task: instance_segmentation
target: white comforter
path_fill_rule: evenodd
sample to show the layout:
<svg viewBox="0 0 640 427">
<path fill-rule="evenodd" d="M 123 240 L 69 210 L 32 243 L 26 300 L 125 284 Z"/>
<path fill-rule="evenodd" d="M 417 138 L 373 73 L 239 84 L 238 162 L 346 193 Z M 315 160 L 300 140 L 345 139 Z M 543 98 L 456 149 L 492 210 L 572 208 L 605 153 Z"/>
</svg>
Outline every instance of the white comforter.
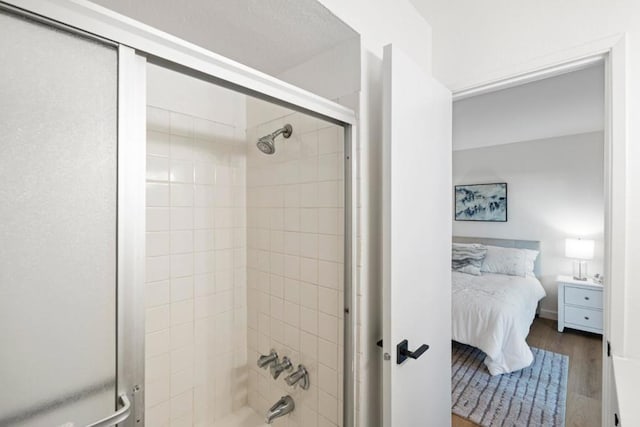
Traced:
<svg viewBox="0 0 640 427">
<path fill-rule="evenodd" d="M 512 372 L 529 366 L 533 360 L 532 352 L 526 342 L 530 326 L 534 318 L 537 304 L 546 294 L 537 278 L 485 273 L 480 277 L 452 271 L 452 334 L 453 340 L 479 348 L 488 355 L 484 362 L 492 376 Z"/>
</svg>

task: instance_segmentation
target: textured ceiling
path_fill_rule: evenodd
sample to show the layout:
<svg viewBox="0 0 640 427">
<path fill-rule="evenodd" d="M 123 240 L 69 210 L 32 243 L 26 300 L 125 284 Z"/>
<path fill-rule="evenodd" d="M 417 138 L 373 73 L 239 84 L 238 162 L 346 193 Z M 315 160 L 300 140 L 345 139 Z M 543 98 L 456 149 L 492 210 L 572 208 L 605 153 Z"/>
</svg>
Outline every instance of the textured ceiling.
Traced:
<svg viewBox="0 0 640 427">
<path fill-rule="evenodd" d="M 93 0 L 93 2 L 249 66 L 270 74 L 276 75 L 287 69 L 304 62 L 316 55 L 347 40 L 357 37 L 356 33 L 316 0 L 190 0 L 186 1 L 172 0 Z"/>
</svg>

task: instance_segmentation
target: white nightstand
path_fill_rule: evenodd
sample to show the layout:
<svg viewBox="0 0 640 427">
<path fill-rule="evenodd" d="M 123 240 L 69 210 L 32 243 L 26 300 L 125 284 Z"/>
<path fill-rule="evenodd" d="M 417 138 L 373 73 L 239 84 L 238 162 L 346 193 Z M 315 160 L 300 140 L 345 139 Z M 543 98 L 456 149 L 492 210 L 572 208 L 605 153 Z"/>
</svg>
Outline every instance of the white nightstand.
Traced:
<svg viewBox="0 0 640 427">
<path fill-rule="evenodd" d="M 584 281 L 576 280 L 569 276 L 557 276 L 558 292 L 558 331 L 562 333 L 565 327 L 601 334 L 603 333 L 603 286 L 590 280 Z"/>
</svg>

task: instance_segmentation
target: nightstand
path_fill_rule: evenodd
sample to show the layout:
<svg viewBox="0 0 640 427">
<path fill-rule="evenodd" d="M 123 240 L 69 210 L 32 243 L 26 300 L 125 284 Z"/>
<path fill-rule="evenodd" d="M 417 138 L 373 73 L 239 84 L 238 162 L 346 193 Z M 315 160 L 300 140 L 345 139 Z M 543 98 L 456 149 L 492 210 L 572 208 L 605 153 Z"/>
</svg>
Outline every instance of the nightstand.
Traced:
<svg viewBox="0 0 640 427">
<path fill-rule="evenodd" d="M 558 294 L 558 331 L 562 333 L 565 327 L 601 334 L 603 333 L 603 286 L 590 280 L 584 281 L 575 280 L 570 276 L 557 276 Z"/>
</svg>

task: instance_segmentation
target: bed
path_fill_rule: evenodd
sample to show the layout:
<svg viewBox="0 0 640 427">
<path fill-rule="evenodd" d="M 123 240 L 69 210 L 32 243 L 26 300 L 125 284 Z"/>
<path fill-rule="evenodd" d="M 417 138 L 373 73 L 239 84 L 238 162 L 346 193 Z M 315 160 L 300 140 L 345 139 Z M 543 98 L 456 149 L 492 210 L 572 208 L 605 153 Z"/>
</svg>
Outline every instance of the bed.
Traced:
<svg viewBox="0 0 640 427">
<path fill-rule="evenodd" d="M 492 376 L 524 369 L 532 363 L 533 355 L 526 341 L 531 324 L 535 316 L 538 303 L 546 294 L 540 282 L 534 275 L 539 275 L 539 256 L 533 267 L 533 275 L 526 277 L 501 274 L 483 273 L 479 276 L 452 271 L 452 340 L 476 347 L 483 351 L 487 356 L 484 362 Z M 530 241 L 459 237 L 454 237 L 454 243 L 473 243 L 510 248 L 539 250 L 539 242 Z"/>
</svg>

